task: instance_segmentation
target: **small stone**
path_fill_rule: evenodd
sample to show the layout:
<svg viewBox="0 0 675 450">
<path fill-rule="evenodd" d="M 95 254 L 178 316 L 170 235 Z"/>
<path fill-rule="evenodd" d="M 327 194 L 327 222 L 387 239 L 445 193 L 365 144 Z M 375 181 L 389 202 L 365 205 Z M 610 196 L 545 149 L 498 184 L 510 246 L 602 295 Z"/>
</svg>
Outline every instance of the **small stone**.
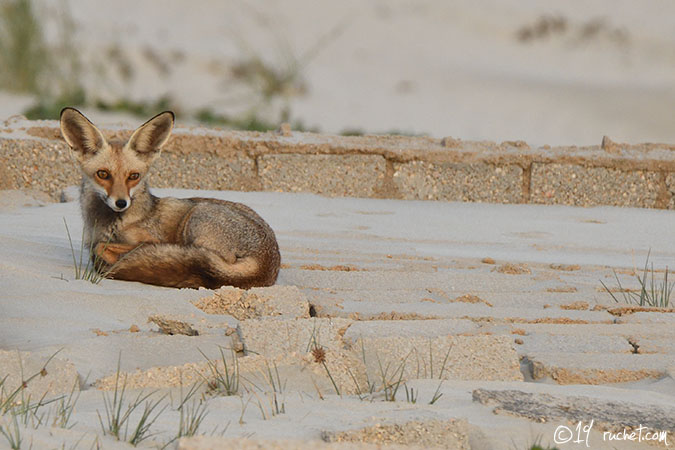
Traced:
<svg viewBox="0 0 675 450">
<path fill-rule="evenodd" d="M 530 274 L 531 271 L 526 264 L 520 264 L 506 263 L 492 270 L 501 273 L 514 275 L 525 274 Z"/>
<path fill-rule="evenodd" d="M 278 134 L 285 137 L 289 137 L 292 136 L 292 130 L 290 125 L 291 124 L 283 122 L 285 123 L 282 123 L 277 131 Z"/>
<path fill-rule="evenodd" d="M 137 333 L 140 332 L 140 329 L 137 325 L 133 324 L 132 324 L 129 329 L 129 331 L 133 333 Z"/>
<path fill-rule="evenodd" d="M 186 322 L 169 318 L 159 315 L 148 316 L 148 321 L 156 324 L 162 333 L 170 335 L 176 335 L 197 336 L 199 333 L 191 325 Z"/>
<path fill-rule="evenodd" d="M 487 257 L 484 258 L 480 261 L 485 264 L 496 264 L 496 262 L 493 258 Z"/>
<path fill-rule="evenodd" d="M 602 149 L 609 153 L 615 154 L 620 153 L 620 146 L 616 143 L 612 141 L 609 137 L 605 135 L 602 139 L 601 146 Z"/>
<path fill-rule="evenodd" d="M 461 141 L 460 139 L 456 139 L 452 137 L 443 137 L 440 142 L 441 146 L 449 148 L 455 148 L 460 146 L 461 145 Z"/>
</svg>

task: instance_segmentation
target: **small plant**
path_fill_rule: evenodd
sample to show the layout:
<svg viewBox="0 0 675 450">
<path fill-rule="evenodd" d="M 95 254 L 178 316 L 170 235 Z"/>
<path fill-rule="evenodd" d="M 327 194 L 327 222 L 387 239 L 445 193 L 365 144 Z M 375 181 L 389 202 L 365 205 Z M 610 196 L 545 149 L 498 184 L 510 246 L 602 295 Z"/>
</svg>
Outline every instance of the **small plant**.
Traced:
<svg viewBox="0 0 675 450">
<path fill-rule="evenodd" d="M 106 418 L 105 424 L 101 415 L 97 409 L 97 413 L 101 427 L 104 433 L 108 434 L 119 440 L 123 439 L 127 441 L 130 416 L 141 404 L 145 402 L 144 408 L 140 418 L 131 435 L 127 442 L 135 446 L 146 439 L 150 437 L 149 430 L 152 425 L 166 408 L 166 406 L 162 407 L 153 417 L 153 413 L 165 398 L 165 395 L 158 400 L 148 400 L 153 396 L 155 392 L 151 392 L 147 394 L 140 392 L 135 399 L 126 404 L 126 409 L 124 409 L 126 389 L 126 375 L 120 387 L 120 359 L 118 359 L 118 364 L 115 381 L 115 386 L 112 398 L 107 394 L 103 392 L 103 398 Z"/>
<path fill-rule="evenodd" d="M 199 351 L 206 360 L 213 379 L 207 381 L 209 389 L 221 395 L 230 396 L 238 394 L 240 387 L 240 379 L 238 359 L 233 348 L 230 348 L 233 363 L 229 364 L 224 352 L 223 347 L 219 347 L 224 370 L 219 369 L 217 362 L 211 361 L 200 349 Z"/>
<path fill-rule="evenodd" d="M 660 307 L 665 308 L 669 307 L 670 303 L 670 296 L 675 286 L 675 282 L 668 282 L 668 276 L 669 272 L 666 266 L 663 281 L 659 282 L 655 280 L 655 271 L 652 262 L 651 269 L 648 264 L 650 252 L 648 254 L 641 277 L 637 272 L 635 275 L 640 287 L 638 292 L 627 289 L 622 286 L 615 271 L 613 270 L 614 275 L 618 285 L 618 290 L 621 294 L 624 303 L 633 304 L 640 306 Z M 603 287 L 618 304 L 620 302 L 619 298 L 600 279 L 600 281 Z"/>
<path fill-rule="evenodd" d="M 558 450 L 558 448 L 556 447 L 551 447 L 547 445 L 542 444 L 542 437 L 538 436 L 535 441 L 532 445 L 527 447 L 527 450 Z"/>
<path fill-rule="evenodd" d="M 337 395 L 340 396 L 341 394 L 339 389 L 326 363 L 326 352 L 324 348 L 317 342 L 316 335 L 316 330 L 313 328 L 311 337 L 310 344 L 312 348 L 311 353 L 316 363 L 320 363 L 324 368 L 334 388 Z M 322 397 L 320 393 L 318 394 Z M 317 390 L 318 393 L 318 387 Z"/>
<path fill-rule="evenodd" d="M 263 377 L 271 389 L 272 393 L 264 391 L 262 392 L 269 403 L 269 414 L 266 413 L 267 409 L 263 405 L 263 401 L 254 390 L 253 393 L 257 400 L 258 407 L 261 413 L 263 420 L 267 420 L 271 417 L 286 413 L 285 407 L 285 403 L 282 396 L 285 388 L 285 383 L 282 384 L 276 363 L 273 364 L 274 371 L 266 359 L 265 363 L 267 371 L 262 371 Z"/>
<path fill-rule="evenodd" d="M 17 450 L 21 448 L 22 439 L 21 432 L 18 419 L 16 414 L 11 413 L 11 423 L 7 425 L 0 424 L 0 433 L 4 436 L 12 450 Z"/>
<path fill-rule="evenodd" d="M 10 417 L 9 423 L 0 423 L 0 434 L 5 437 L 11 449 L 20 449 L 23 439 L 21 435 L 21 427 L 25 427 L 31 424 L 33 428 L 37 428 L 45 422 L 45 415 L 39 412 L 40 408 L 53 402 L 61 399 L 59 398 L 45 401 L 46 392 L 38 402 L 32 402 L 30 396 L 26 394 L 26 390 L 34 378 L 47 376 L 47 364 L 60 352 L 58 351 L 49 357 L 40 370 L 25 378 L 23 375 L 23 367 L 19 358 L 22 380 L 18 387 L 8 392 L 5 387 L 8 377 L 7 375 L 0 379 L 0 418 L 6 416 Z"/>
<path fill-rule="evenodd" d="M 440 390 L 443 383 L 443 380 L 441 380 L 429 404 L 432 405 L 442 397 L 443 393 L 440 393 Z"/>
<path fill-rule="evenodd" d="M 104 271 L 98 269 L 107 265 L 97 253 L 93 258 L 89 257 L 86 258 L 86 265 L 84 261 L 84 230 L 83 228 L 82 238 L 79 251 L 79 261 L 76 256 L 70 232 L 65 218 L 63 218 L 68 238 L 73 260 L 74 274 L 76 280 L 84 280 L 89 281 L 93 284 L 98 284 L 110 274 L 114 269 L 117 264 L 114 264 Z M 93 245 L 89 246 L 88 255 L 94 254 Z M 109 245 L 109 242 L 104 245 Z"/>
<path fill-rule="evenodd" d="M 406 394 L 406 401 L 409 403 L 416 404 L 419 393 L 418 391 L 416 392 L 413 387 L 408 388 L 407 384 L 404 383 L 404 387 Z"/>
<path fill-rule="evenodd" d="M 3 67 L 1 78 L 3 88 L 11 91 L 29 93 L 36 93 L 40 89 L 42 78 L 45 74 L 45 63 L 49 54 L 42 31 L 42 27 L 35 13 L 31 0 L 14 0 L 12 1 L 4 1 L 0 6 L 0 62 Z"/>
<path fill-rule="evenodd" d="M 403 359 L 397 368 L 394 369 L 393 373 L 389 376 L 389 370 L 391 366 L 389 362 L 383 369 L 383 367 L 378 355 L 377 357 L 381 380 L 382 383 L 385 401 L 396 401 L 396 395 L 403 381 L 403 377 L 405 370 L 406 362 L 410 354 L 409 352 Z"/>
<path fill-rule="evenodd" d="M 76 379 L 74 382 L 69 395 L 60 397 L 56 402 L 56 410 L 52 426 L 68 429 L 72 428 L 76 424 L 70 424 L 71 417 L 76 404 L 79 399 L 80 393 L 79 388 L 76 393 L 76 388 L 80 381 Z"/>
<path fill-rule="evenodd" d="M 178 431 L 174 437 L 168 442 L 167 442 L 163 448 L 167 447 L 172 443 L 183 437 L 190 437 L 197 434 L 204 419 L 208 413 L 204 399 L 197 400 L 193 398 L 203 383 L 196 383 L 188 390 L 187 394 L 183 395 L 182 383 L 181 386 L 181 399 L 180 403 L 176 409 L 180 414 Z"/>
<path fill-rule="evenodd" d="M 132 434 L 128 441 L 131 445 L 136 446 L 144 440 L 152 436 L 149 432 L 150 428 L 152 425 L 167 407 L 166 405 L 159 410 L 153 417 L 152 415 L 155 410 L 161 403 L 165 399 L 162 397 L 158 400 L 154 401 L 145 401 L 144 408 L 141 417 Z"/>
<path fill-rule="evenodd" d="M 23 368 L 22 371 L 22 383 L 12 391 L 8 393 L 5 388 L 5 384 L 8 376 L 3 377 L 0 381 L 0 416 L 5 415 L 16 406 L 23 405 L 20 410 L 27 411 L 34 410 L 36 406 L 39 407 L 45 404 L 41 403 L 31 405 L 30 401 L 24 397 L 25 390 L 29 385 L 32 380 L 38 377 L 43 377 L 48 374 L 47 367 L 49 363 L 60 351 L 60 350 L 50 356 L 40 370 L 31 375 L 27 378 L 23 378 Z"/>
</svg>

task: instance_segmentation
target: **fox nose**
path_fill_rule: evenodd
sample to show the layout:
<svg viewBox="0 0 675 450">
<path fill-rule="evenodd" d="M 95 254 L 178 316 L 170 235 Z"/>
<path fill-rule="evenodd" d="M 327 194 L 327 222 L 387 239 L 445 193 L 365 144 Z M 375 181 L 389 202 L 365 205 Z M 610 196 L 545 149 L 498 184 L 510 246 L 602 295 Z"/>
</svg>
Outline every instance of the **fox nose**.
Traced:
<svg viewBox="0 0 675 450">
<path fill-rule="evenodd" d="M 122 209 L 126 207 L 127 205 L 127 201 L 123 199 L 119 199 L 115 201 L 115 205 L 119 208 Z"/>
</svg>

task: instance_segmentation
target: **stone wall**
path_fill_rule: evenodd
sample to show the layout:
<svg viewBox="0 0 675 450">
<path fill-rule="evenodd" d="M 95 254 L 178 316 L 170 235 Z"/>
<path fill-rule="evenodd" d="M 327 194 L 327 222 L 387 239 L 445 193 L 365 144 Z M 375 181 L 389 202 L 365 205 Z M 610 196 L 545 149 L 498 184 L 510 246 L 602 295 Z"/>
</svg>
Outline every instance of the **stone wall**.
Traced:
<svg viewBox="0 0 675 450">
<path fill-rule="evenodd" d="M 604 205 L 675 209 L 675 146 L 664 144 L 618 144 L 605 137 L 600 146 L 582 147 L 542 147 L 534 149 L 521 141 L 509 141 L 500 143 L 463 141 L 451 138 L 438 139 L 400 136 L 370 136 L 348 137 L 288 131 L 261 133 L 178 127 L 155 165 L 151 177 L 150 186 L 226 190 L 257 190 L 316 193 L 329 196 L 342 196 L 474 202 L 559 204 L 582 206 Z M 60 134 L 57 122 L 17 120 L 0 126 L 0 189 L 33 189 L 46 192 L 56 198 L 64 187 L 79 183 L 78 171 Z M 126 138 L 132 130 L 122 128 L 103 130 L 108 138 Z"/>
</svg>

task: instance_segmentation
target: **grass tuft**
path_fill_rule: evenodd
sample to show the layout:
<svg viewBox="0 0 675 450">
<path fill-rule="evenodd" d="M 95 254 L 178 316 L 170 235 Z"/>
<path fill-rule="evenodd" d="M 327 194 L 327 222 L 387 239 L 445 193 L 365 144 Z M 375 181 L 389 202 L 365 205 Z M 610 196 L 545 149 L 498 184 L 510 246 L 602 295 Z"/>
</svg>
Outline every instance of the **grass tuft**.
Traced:
<svg viewBox="0 0 675 450">
<path fill-rule="evenodd" d="M 640 306 L 659 307 L 666 308 L 670 306 L 670 297 L 672 292 L 675 287 L 675 282 L 668 282 L 669 271 L 667 266 L 662 281 L 655 280 L 655 271 L 653 265 L 649 266 L 649 251 L 641 277 L 637 272 L 636 278 L 640 287 L 638 292 L 627 289 L 623 287 L 615 271 L 613 271 L 618 286 L 618 290 L 621 295 L 621 300 L 609 289 L 601 279 L 600 282 L 604 288 L 617 303 L 623 302 L 629 304 L 634 304 Z"/>
<path fill-rule="evenodd" d="M 206 360 L 213 379 L 207 380 L 207 385 L 210 390 L 219 394 L 227 396 L 238 395 L 240 388 L 240 377 L 238 359 L 233 348 L 230 348 L 232 359 L 231 365 L 229 364 L 225 355 L 223 347 L 219 347 L 221 358 L 223 365 L 223 371 L 219 368 L 218 363 L 211 360 L 200 350 L 199 351 Z"/>
<path fill-rule="evenodd" d="M 93 284 L 98 284 L 110 274 L 115 268 L 117 263 L 104 270 L 99 269 L 107 265 L 98 254 L 94 254 L 93 243 L 88 247 L 88 256 L 85 264 L 84 257 L 84 229 L 83 229 L 78 258 L 76 255 L 71 236 L 66 220 L 63 218 L 64 223 L 66 230 L 73 260 L 74 274 L 76 280 L 83 280 L 91 282 Z M 94 255 L 93 260 L 90 255 Z M 108 241 L 105 245 L 109 245 Z"/>
<path fill-rule="evenodd" d="M 126 390 L 126 375 L 120 386 L 120 356 L 116 374 L 114 391 L 112 396 L 103 392 L 104 410 L 106 418 L 104 423 L 101 413 L 97 410 L 100 425 L 104 433 L 112 436 L 119 440 L 127 440 L 130 444 L 135 446 L 153 435 L 149 432 L 152 425 L 166 408 L 167 405 L 155 412 L 166 396 L 163 396 L 157 400 L 150 400 L 156 391 L 145 394 L 141 391 L 131 402 L 125 402 Z M 128 433 L 130 417 L 144 402 L 144 406 L 140 418 L 134 428 L 130 437 Z"/>
</svg>

